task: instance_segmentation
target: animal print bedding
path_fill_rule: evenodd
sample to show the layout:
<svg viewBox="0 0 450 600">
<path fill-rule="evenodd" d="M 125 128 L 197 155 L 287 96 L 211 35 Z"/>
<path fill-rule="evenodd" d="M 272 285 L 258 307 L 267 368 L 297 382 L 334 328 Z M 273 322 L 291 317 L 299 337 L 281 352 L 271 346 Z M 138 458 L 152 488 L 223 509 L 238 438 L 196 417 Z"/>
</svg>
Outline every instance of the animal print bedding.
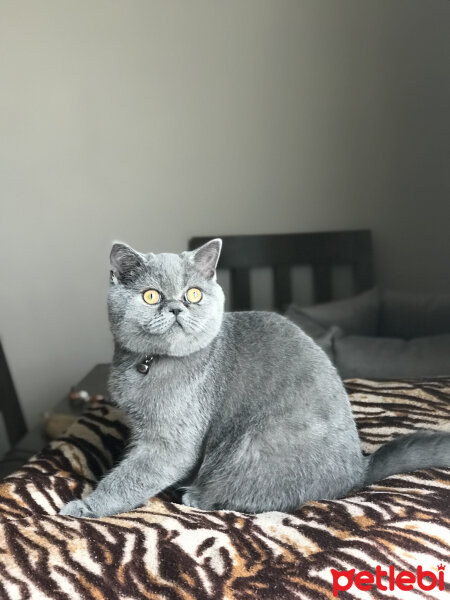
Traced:
<svg viewBox="0 0 450 600">
<path fill-rule="evenodd" d="M 92 403 L 88 411 L 58 440 L 53 442 L 24 467 L 0 482 L 0 598 L 73 600 L 77 599 L 114 600 L 155 599 L 180 600 L 253 599 L 257 600 L 402 598 L 411 599 L 450 597 L 450 470 L 432 469 L 390 477 L 339 500 L 309 502 L 290 515 L 276 512 L 252 515 L 221 511 L 207 512 L 180 505 L 169 493 L 150 499 L 144 507 L 128 513 L 102 519 L 77 519 L 56 514 L 65 502 L 88 493 L 99 478 L 120 457 L 128 431 L 117 409 L 104 401 Z M 346 383 L 360 432 L 363 451 L 370 452 L 392 437 L 423 428 L 450 431 L 450 377 L 435 380 L 386 382 L 351 380 Z"/>
</svg>

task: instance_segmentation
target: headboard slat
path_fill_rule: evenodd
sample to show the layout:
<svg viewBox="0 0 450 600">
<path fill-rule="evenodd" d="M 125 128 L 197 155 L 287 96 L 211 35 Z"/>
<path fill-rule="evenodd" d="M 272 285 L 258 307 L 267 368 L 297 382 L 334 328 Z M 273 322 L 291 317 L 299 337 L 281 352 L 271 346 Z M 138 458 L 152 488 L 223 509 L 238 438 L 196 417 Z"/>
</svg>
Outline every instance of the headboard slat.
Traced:
<svg viewBox="0 0 450 600">
<path fill-rule="evenodd" d="M 281 312 L 292 300 L 292 291 L 290 267 L 286 265 L 283 265 L 274 267 L 274 303 L 277 310 Z"/>
<path fill-rule="evenodd" d="M 251 305 L 251 297 L 250 276 L 249 269 L 241 268 L 231 269 L 231 289 L 233 310 L 248 310 Z"/>
<path fill-rule="evenodd" d="M 363 292 L 373 286 L 374 276 L 373 271 L 372 248 L 370 238 L 362 240 L 358 250 L 358 255 L 353 264 L 353 270 L 355 286 L 355 293 Z"/>
<path fill-rule="evenodd" d="M 327 264 L 315 264 L 313 267 L 313 279 L 314 301 L 316 303 L 326 302 L 332 300 L 332 276 L 331 265 Z"/>
</svg>

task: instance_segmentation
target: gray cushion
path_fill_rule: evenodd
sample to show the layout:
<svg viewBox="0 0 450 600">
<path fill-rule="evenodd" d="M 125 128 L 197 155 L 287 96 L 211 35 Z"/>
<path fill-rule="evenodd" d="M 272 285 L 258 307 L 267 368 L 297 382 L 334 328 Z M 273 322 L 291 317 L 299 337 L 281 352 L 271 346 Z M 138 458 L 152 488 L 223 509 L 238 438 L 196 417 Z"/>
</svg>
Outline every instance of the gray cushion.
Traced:
<svg viewBox="0 0 450 600">
<path fill-rule="evenodd" d="M 297 308 L 305 315 L 319 324 L 326 328 L 334 326 L 340 327 L 345 334 L 370 335 L 376 335 L 378 327 L 378 319 L 380 300 L 379 290 L 376 288 L 347 299 L 318 304 L 312 306 Z"/>
<path fill-rule="evenodd" d="M 380 335 L 387 337 L 396 337 L 406 339 L 422 336 L 445 334 L 450 333 L 450 294 L 442 294 L 436 295 L 391 291 L 387 291 L 382 294 L 380 317 Z"/>
<path fill-rule="evenodd" d="M 298 307 L 294 305 L 290 305 L 284 315 L 296 324 L 322 348 L 334 363 L 333 341 L 335 337 L 342 335 L 342 330 L 335 326 L 329 327 L 325 327 L 316 322 L 309 317 Z"/>
<path fill-rule="evenodd" d="M 450 374 L 450 335 L 438 335 L 440 336 L 421 337 L 408 341 L 399 339 L 367 337 L 363 336 L 349 336 L 336 339 L 334 343 L 335 364 L 342 378 L 371 378 L 375 379 L 431 377 Z"/>
</svg>

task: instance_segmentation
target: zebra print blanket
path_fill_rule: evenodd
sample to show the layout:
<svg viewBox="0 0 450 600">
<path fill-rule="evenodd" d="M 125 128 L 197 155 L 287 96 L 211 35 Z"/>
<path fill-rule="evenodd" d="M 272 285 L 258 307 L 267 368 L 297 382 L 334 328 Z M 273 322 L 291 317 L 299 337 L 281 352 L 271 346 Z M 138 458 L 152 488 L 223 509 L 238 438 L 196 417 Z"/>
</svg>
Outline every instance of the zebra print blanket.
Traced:
<svg viewBox="0 0 450 600">
<path fill-rule="evenodd" d="M 186 600 L 250 599 L 273 600 L 340 598 L 443 598 L 450 592 L 450 574 L 442 568 L 448 566 L 450 551 L 450 470 L 430 469 L 388 478 L 342 499 L 307 503 L 293 514 L 273 513 L 250 515 L 222 511 L 205 512 L 180 505 L 166 495 L 150 499 L 146 506 L 126 514 L 100 519 L 77 519 L 56 514 L 64 503 L 89 492 L 102 474 L 119 458 L 128 432 L 117 410 L 106 402 L 97 402 L 71 427 L 63 438 L 53 442 L 21 469 L 0 482 L 0 598 L 40 600 L 50 598 L 59 600 L 94 599 L 120 600 L 149 599 Z M 391 438 L 421 428 L 450 430 L 450 378 L 433 380 L 392 382 L 348 381 L 347 386 L 360 432 L 363 450 L 369 452 Z"/>
</svg>

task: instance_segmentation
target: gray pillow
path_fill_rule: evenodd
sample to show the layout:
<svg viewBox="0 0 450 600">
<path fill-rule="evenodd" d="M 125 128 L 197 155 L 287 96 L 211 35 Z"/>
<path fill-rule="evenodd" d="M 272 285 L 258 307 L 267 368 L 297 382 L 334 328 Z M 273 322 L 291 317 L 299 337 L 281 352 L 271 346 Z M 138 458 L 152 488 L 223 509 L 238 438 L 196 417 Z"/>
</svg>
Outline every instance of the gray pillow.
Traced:
<svg viewBox="0 0 450 600">
<path fill-rule="evenodd" d="M 342 331 L 337 326 L 325 327 L 319 324 L 304 314 L 300 308 L 294 305 L 290 305 L 286 311 L 285 316 L 297 325 L 321 347 L 332 361 L 334 362 L 334 349 L 333 351 L 334 338 L 343 335 Z"/>
<path fill-rule="evenodd" d="M 392 291 L 387 291 L 382 294 L 380 317 L 380 335 L 387 337 L 397 337 L 405 339 L 410 339 L 415 337 L 445 334 L 450 333 L 450 294 L 441 294 L 437 295 Z"/>
<path fill-rule="evenodd" d="M 450 375 L 450 335 L 438 335 L 440 336 L 421 337 L 408 341 L 400 339 L 367 337 L 363 336 L 349 336 L 336 339 L 334 343 L 335 364 L 342 378 L 370 378 L 374 379 L 432 377 L 442 375 Z"/>
<path fill-rule="evenodd" d="M 379 290 L 375 288 L 368 291 L 346 299 L 323 303 L 307 307 L 295 308 L 318 324 L 326 328 L 337 326 L 346 334 L 367 335 L 377 335 L 380 298 Z"/>
</svg>

